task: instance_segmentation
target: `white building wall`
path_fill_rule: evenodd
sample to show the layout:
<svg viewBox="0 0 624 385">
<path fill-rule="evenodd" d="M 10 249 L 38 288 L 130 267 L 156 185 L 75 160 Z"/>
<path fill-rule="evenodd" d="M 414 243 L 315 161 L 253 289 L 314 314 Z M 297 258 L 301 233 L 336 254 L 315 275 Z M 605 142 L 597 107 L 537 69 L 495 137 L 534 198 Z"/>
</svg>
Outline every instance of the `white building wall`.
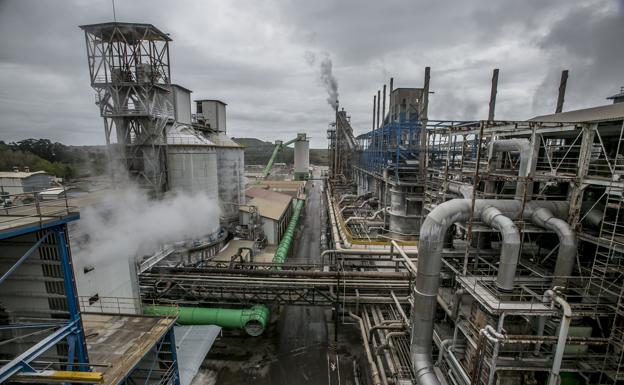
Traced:
<svg viewBox="0 0 624 385">
<path fill-rule="evenodd" d="M 176 121 L 183 124 L 191 124 L 191 107 L 190 92 L 191 91 L 176 85 L 172 85 L 174 99 L 175 119 Z"/>
</svg>

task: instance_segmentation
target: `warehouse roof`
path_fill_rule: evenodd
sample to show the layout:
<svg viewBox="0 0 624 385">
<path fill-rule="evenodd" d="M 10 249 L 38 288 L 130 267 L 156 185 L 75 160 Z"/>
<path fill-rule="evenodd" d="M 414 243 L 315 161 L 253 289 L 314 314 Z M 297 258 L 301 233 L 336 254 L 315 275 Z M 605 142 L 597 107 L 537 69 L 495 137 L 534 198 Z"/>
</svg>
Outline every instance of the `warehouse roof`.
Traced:
<svg viewBox="0 0 624 385">
<path fill-rule="evenodd" d="M 261 188 L 253 187 L 248 189 L 247 189 L 245 193 L 248 198 L 252 198 L 248 203 L 248 205 L 257 207 L 260 216 L 274 220 L 278 220 L 281 218 L 291 205 L 292 197 L 288 195 L 263 189 Z M 250 207 L 246 206 L 242 206 L 240 211 L 250 212 Z"/>
<path fill-rule="evenodd" d="M 531 119 L 529 121 L 543 122 L 562 123 L 589 122 L 615 121 L 624 119 L 624 103 L 619 103 L 615 104 L 612 104 L 590 108 L 576 110 L 546 115 L 538 116 Z"/>
<path fill-rule="evenodd" d="M 0 178 L 15 178 L 22 179 L 30 177 L 34 175 L 38 175 L 43 174 L 48 175 L 45 171 L 25 172 L 18 172 L 11 171 L 9 172 L 0 172 Z"/>
</svg>

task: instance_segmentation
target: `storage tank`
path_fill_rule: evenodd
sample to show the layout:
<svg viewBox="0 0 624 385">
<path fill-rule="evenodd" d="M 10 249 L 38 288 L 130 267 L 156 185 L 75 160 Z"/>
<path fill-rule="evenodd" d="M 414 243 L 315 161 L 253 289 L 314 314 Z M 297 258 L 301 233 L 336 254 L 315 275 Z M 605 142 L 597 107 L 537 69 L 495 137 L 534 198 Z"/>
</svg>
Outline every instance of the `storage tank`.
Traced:
<svg viewBox="0 0 624 385">
<path fill-rule="evenodd" d="M 295 146 L 294 155 L 294 176 L 295 180 L 304 180 L 308 178 L 309 172 L 309 142 L 307 138 L 305 133 L 301 133 L 297 135 L 301 140 L 296 141 L 294 145 Z"/>
<path fill-rule="evenodd" d="M 217 154 L 218 164 L 218 193 L 222 216 L 222 226 L 229 227 L 236 226 L 239 222 L 239 208 L 237 205 L 244 203 L 244 191 L 245 187 L 244 176 L 244 148 L 222 133 L 215 133 L 209 136 L 210 140 L 214 143 Z"/>
<path fill-rule="evenodd" d="M 167 130 L 167 141 L 168 145 L 167 152 L 168 177 L 169 189 L 192 193 L 205 192 L 211 199 L 219 199 L 218 185 L 218 155 L 213 143 L 191 127 L 183 125 L 175 125 Z"/>
</svg>

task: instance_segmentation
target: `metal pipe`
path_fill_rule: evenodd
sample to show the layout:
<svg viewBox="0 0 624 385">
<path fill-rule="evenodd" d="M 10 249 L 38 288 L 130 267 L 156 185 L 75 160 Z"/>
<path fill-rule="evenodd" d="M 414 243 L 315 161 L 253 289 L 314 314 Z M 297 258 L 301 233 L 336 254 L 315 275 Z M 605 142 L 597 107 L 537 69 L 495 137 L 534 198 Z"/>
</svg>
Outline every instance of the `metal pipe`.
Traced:
<svg viewBox="0 0 624 385">
<path fill-rule="evenodd" d="M 519 230 L 512 220 L 506 217 L 495 207 L 489 207 L 481 212 L 481 217 L 482 221 L 500 232 L 502 238 L 502 242 L 500 255 L 500 259 L 496 283 L 498 288 L 505 291 L 512 291 L 518 263 L 520 252 L 521 239 Z"/>
<path fill-rule="evenodd" d="M 549 376 L 548 385 L 558 385 L 560 382 L 560 371 L 566 343 L 572 316 L 572 311 L 569 303 L 558 294 L 551 290 L 545 291 L 545 296 L 552 298 L 552 300 L 561 306 L 562 312 L 562 316 L 556 348 L 551 371 Z"/>
<path fill-rule="evenodd" d="M 397 250 L 403 259 L 405 263 L 406 267 L 410 273 L 416 275 L 417 271 L 417 267 L 415 266 L 413 262 L 408 256 L 400 245 L 393 239 L 391 242 L 392 246 Z"/>
<path fill-rule="evenodd" d="M 368 362 L 371 369 L 371 372 L 373 385 L 380 385 L 381 383 L 377 366 L 374 361 L 372 354 L 370 350 L 367 333 L 366 333 L 363 321 L 361 317 L 357 316 L 351 312 L 349 312 L 349 316 L 358 322 L 360 327 L 361 335 L 366 353 Z"/>
<path fill-rule="evenodd" d="M 291 244 L 294 238 L 297 227 L 302 211 L 304 204 L 304 200 L 297 200 L 295 204 L 294 212 L 282 239 L 279 244 L 273 258 L 272 263 L 281 263 L 285 262 L 289 252 Z"/>
<path fill-rule="evenodd" d="M 472 199 L 453 199 L 439 205 L 428 214 L 420 229 L 419 256 L 417 263 L 417 273 L 414 290 L 414 303 L 411 316 L 412 322 L 411 353 L 412 365 L 419 385 L 440 385 L 433 369 L 432 352 L 433 326 L 442 260 L 442 250 L 444 242 L 444 235 L 451 224 L 468 220 L 472 214 L 473 204 Z M 554 201 L 530 201 L 525 204 L 518 200 L 476 199 L 474 203 L 474 217 L 480 217 L 482 211 L 489 207 L 495 207 L 504 215 L 513 220 L 530 216 L 534 210 L 540 207 L 547 207 L 557 216 L 563 217 L 567 216 L 569 206 L 568 202 Z"/>
<path fill-rule="evenodd" d="M 207 308 L 197 307 L 181 307 L 161 305 L 144 305 L 143 310 L 144 314 L 148 315 L 171 316 L 177 316 L 177 323 L 184 325 L 217 325 L 225 328 L 238 329 L 244 329 L 251 336 L 258 336 L 262 334 L 268 322 L 269 311 L 267 307 L 263 305 L 255 305 L 248 309 Z"/>
<path fill-rule="evenodd" d="M 371 216 L 365 217 L 360 217 L 356 216 L 347 218 L 345 222 L 345 225 L 350 223 L 351 221 L 360 220 L 367 221 L 375 219 L 378 215 L 387 210 L 385 208 L 374 212 Z"/>
<path fill-rule="evenodd" d="M 492 160 L 494 153 L 501 152 L 519 152 L 520 162 L 518 176 L 521 178 L 525 178 L 529 176 L 532 158 L 533 156 L 533 146 L 528 139 L 520 138 L 515 139 L 495 140 L 490 143 L 489 148 L 488 161 Z M 523 199 L 525 194 L 526 186 L 526 181 L 520 179 L 517 184 L 516 193 L 516 199 Z"/>
<path fill-rule="evenodd" d="M 533 213 L 531 218 L 533 223 L 538 226 L 554 231 L 557 235 L 559 239 L 559 248 L 554 273 L 553 286 L 565 286 L 567 277 L 571 276 L 573 271 L 577 253 L 577 240 L 575 232 L 566 221 L 555 217 L 553 213 L 546 208 L 538 208 Z"/>
<path fill-rule="evenodd" d="M 474 192 L 474 188 L 472 185 L 468 185 L 463 183 L 453 182 L 449 182 L 448 189 L 448 191 L 461 195 L 464 198 L 468 199 L 472 198 L 473 192 Z"/>
<path fill-rule="evenodd" d="M 396 296 L 392 290 L 390 293 L 397 307 L 397 309 L 403 320 L 405 324 L 405 325 L 409 325 L 409 319 L 403 309 L 401 304 L 399 300 Z"/>
</svg>

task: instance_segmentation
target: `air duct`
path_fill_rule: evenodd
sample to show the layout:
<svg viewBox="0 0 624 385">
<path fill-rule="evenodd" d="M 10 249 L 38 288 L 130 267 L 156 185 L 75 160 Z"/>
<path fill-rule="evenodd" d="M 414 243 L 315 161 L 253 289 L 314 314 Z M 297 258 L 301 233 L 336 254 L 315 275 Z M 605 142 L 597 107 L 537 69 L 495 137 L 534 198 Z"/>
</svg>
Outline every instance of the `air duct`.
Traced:
<svg viewBox="0 0 624 385">
<path fill-rule="evenodd" d="M 177 323 L 184 325 L 215 325 L 230 329 L 244 329 L 251 336 L 258 336 L 263 333 L 268 322 L 269 314 L 268 308 L 264 305 L 255 305 L 248 309 L 205 308 L 199 307 L 180 307 L 161 305 L 147 305 L 142 308 L 145 315 L 168 316 L 178 316 Z"/>
<path fill-rule="evenodd" d="M 571 276 L 573 271 L 577 253 L 577 241 L 575 233 L 567 222 L 554 216 L 552 212 L 546 208 L 538 208 L 532 214 L 531 220 L 536 225 L 555 232 L 559 239 L 559 248 L 554 273 L 553 286 L 565 286 L 567 277 Z"/>
<path fill-rule="evenodd" d="M 489 207 L 481 213 L 481 218 L 484 222 L 500 232 L 502 239 L 499 268 L 498 267 L 497 284 L 498 288 L 507 291 L 512 291 L 520 252 L 520 245 L 521 243 L 519 230 L 512 220 L 506 217 L 495 207 Z"/>
<path fill-rule="evenodd" d="M 287 257 L 292 241 L 294 238 L 295 233 L 304 204 L 304 200 L 297 200 L 295 204 L 293 215 L 283 236 L 278 246 L 273 258 L 272 263 L 284 263 Z"/>
<path fill-rule="evenodd" d="M 492 160 L 494 153 L 503 152 L 510 152 L 519 153 L 520 162 L 518 176 L 523 179 L 529 177 L 531 163 L 533 155 L 533 147 L 531 143 L 528 139 L 507 139 L 505 140 L 495 140 L 490 143 L 488 158 L 489 162 Z M 516 199 L 523 199 L 524 197 L 527 184 L 526 180 L 519 180 L 517 184 L 516 193 Z"/>
<path fill-rule="evenodd" d="M 433 370 L 432 352 L 433 326 L 442 260 L 441 256 L 445 233 L 454 222 L 463 222 L 469 219 L 473 207 L 471 199 L 455 199 L 443 203 L 436 207 L 426 218 L 420 230 L 419 254 L 414 292 L 414 303 L 412 309 L 412 318 L 411 355 L 412 365 L 419 385 L 436 385 L 440 384 Z M 481 199 L 474 201 L 474 217 L 481 217 L 483 211 L 490 207 L 495 207 L 503 215 L 512 220 L 523 218 L 529 219 L 534 210 L 542 207 L 547 208 L 558 217 L 566 217 L 569 207 L 568 202 L 548 201 L 528 201 L 524 206 L 520 200 L 503 200 Z"/>
</svg>

